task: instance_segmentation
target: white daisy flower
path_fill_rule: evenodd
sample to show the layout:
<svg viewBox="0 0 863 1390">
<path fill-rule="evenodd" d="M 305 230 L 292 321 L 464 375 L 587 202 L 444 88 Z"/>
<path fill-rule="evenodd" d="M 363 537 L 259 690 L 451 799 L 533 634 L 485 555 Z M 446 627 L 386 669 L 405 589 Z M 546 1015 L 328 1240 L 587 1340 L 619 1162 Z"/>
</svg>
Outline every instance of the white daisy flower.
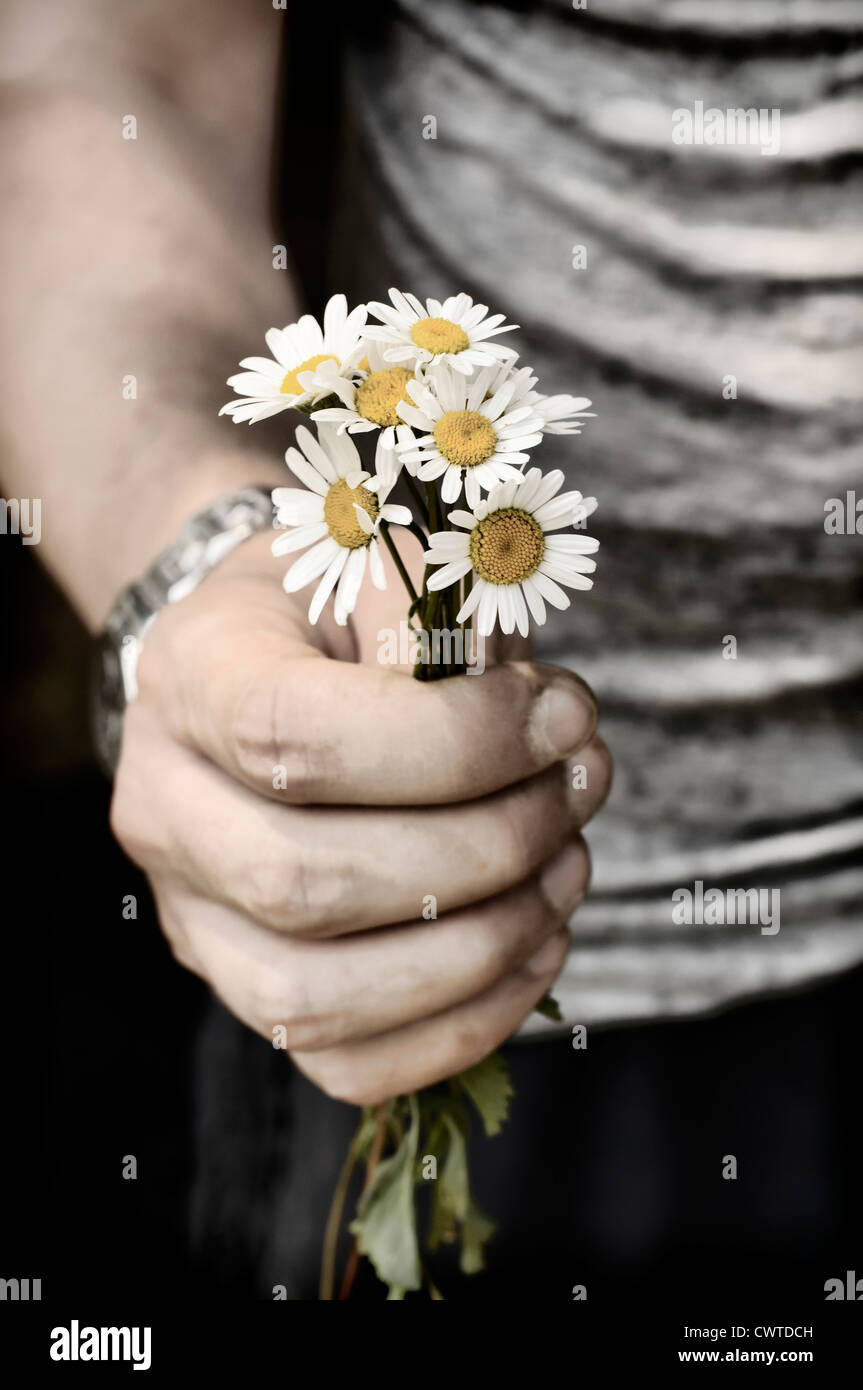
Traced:
<svg viewBox="0 0 863 1390">
<path fill-rule="evenodd" d="M 543 419 L 543 432 L 561 435 L 580 434 L 583 420 L 597 417 L 589 409 L 592 401 L 588 398 L 567 395 L 545 396 L 538 393 L 531 393 L 525 398 Z"/>
<path fill-rule="evenodd" d="M 343 364 L 355 353 L 367 314 L 366 306 L 361 304 L 348 313 L 345 295 L 332 296 L 325 307 L 323 328 L 312 315 L 303 315 L 298 322 L 282 329 L 270 328 L 264 337 L 275 360 L 257 357 L 245 358 L 239 365 L 247 370 L 229 378 L 227 383 L 242 398 L 225 404 L 219 413 L 231 415 L 235 423 L 260 421 L 288 408 L 306 410 L 332 392 Z"/>
<path fill-rule="evenodd" d="M 562 587 L 590 590 L 596 564 L 589 556 L 598 549 L 599 541 L 588 536 L 550 534 L 591 513 L 596 499 L 584 499 L 579 492 L 558 493 L 565 476 L 559 469 L 544 475 L 538 468 L 529 470 L 520 486 L 511 481 L 499 485 L 473 512 L 453 511 L 447 518 L 462 530 L 432 533 L 425 558 L 429 564 L 442 566 L 428 581 L 428 590 L 442 590 L 471 574 L 472 588 L 455 619 L 462 623 L 476 611 L 478 634 L 490 637 L 497 621 L 505 634 L 516 629 L 526 637 L 531 616 L 538 625 L 546 622 L 546 601 L 559 610 L 569 607 L 570 599 Z"/>
<path fill-rule="evenodd" d="M 383 324 L 367 326 L 364 337 L 382 344 L 387 362 L 409 365 L 446 362 L 462 374 L 470 376 L 476 368 L 516 359 L 517 353 L 513 349 L 490 340 L 500 334 L 512 330 L 518 326 L 505 324 L 503 314 L 488 316 L 488 306 L 473 303 L 472 298 L 464 293 L 449 297 L 443 303 L 429 297 L 424 304 L 415 296 L 392 288 L 389 292 L 391 306 L 381 302 L 370 302 L 368 308 Z"/>
<path fill-rule="evenodd" d="M 321 427 L 318 438 L 302 425 L 296 430 L 297 447 L 286 450 L 286 463 L 307 488 L 275 488 L 272 493 L 277 522 L 292 529 L 272 542 L 272 553 L 277 556 L 312 547 L 290 567 L 283 580 L 285 591 L 293 594 L 315 580 L 320 580 L 309 607 L 309 622 L 316 623 L 331 592 L 336 589 L 334 615 L 338 624 L 344 626 L 355 607 L 367 565 L 375 588 L 386 589 L 386 579 L 377 539 L 381 522 L 406 525 L 411 521 L 410 509 L 385 502 L 392 483 L 364 471 L 354 442 L 331 427 Z"/>
<path fill-rule="evenodd" d="M 420 435 L 401 454 L 404 463 L 423 481 L 442 478 L 441 497 L 449 505 L 460 497 L 463 476 L 468 505 L 475 508 L 480 498 L 480 488 L 490 489 L 505 479 L 518 484 L 523 478 L 518 466 L 530 461 L 526 451 L 542 441 L 541 418 L 530 405 L 512 404 L 518 381 L 509 376 L 489 397 L 489 384 L 498 373 L 484 371 L 469 379 L 444 364 L 406 386 L 411 403 L 398 405 L 399 416 Z"/>
<path fill-rule="evenodd" d="M 541 419 L 540 427 L 543 433 L 562 434 L 579 434 L 584 419 L 595 418 L 595 414 L 589 411 L 591 399 L 566 395 L 546 396 L 534 390 L 538 379 L 530 367 L 517 368 L 509 364 L 504 364 L 498 368 L 489 370 L 489 380 L 486 390 L 489 397 L 508 380 L 514 381 L 515 387 L 510 404 L 512 409 L 518 404 L 531 406 L 533 410 Z"/>
<path fill-rule="evenodd" d="M 312 411 L 312 418 L 317 422 L 337 425 L 342 432 L 356 433 L 380 429 L 386 438 L 386 447 L 392 447 L 400 421 L 397 411 L 398 403 L 408 400 L 406 384 L 416 378 L 409 367 L 393 365 L 386 360 L 379 344 L 368 341 L 365 356 L 359 360 L 353 377 L 344 376 L 324 382 L 341 400 L 342 406 L 334 405 Z"/>
</svg>

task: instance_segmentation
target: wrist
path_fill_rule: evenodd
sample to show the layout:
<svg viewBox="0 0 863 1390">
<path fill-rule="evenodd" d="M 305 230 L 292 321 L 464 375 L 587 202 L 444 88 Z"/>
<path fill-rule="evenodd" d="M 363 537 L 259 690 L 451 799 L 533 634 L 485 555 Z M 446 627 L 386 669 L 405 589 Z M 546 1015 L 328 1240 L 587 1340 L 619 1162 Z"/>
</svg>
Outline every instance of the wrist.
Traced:
<svg viewBox="0 0 863 1390">
<path fill-rule="evenodd" d="M 247 487 L 262 486 L 276 487 L 284 484 L 284 469 L 269 453 L 222 449 L 198 455 L 194 466 L 177 471 L 173 477 L 149 477 L 142 494 L 123 505 L 127 518 L 120 525 L 123 541 L 122 546 L 113 546 L 105 538 L 118 523 L 112 519 L 106 521 L 103 537 L 97 539 L 94 549 L 105 560 L 98 570 L 91 571 L 92 581 L 80 596 L 80 607 L 91 631 L 100 630 L 118 597 L 127 587 L 140 579 L 168 547 L 173 545 L 189 520 L 220 499 Z"/>
<path fill-rule="evenodd" d="M 94 688 L 93 727 L 96 752 L 105 770 L 112 772 L 119 756 L 124 712 L 128 703 L 137 697 L 137 666 L 143 644 L 152 625 L 164 609 L 187 598 L 230 554 L 260 532 L 271 533 L 273 517 L 271 488 L 268 483 L 231 489 L 187 519 L 169 546 L 163 549 L 143 576 L 122 591 L 110 613 L 98 641 L 98 678 Z"/>
</svg>

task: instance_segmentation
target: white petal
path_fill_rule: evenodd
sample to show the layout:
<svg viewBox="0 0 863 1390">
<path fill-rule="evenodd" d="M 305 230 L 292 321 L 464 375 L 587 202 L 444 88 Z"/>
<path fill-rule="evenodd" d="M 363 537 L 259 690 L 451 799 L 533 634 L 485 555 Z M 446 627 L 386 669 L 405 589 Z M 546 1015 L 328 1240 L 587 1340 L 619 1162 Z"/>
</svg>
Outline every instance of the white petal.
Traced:
<svg viewBox="0 0 863 1390">
<path fill-rule="evenodd" d="M 286 370 L 298 363 L 295 353 L 284 331 L 276 328 L 270 328 L 265 334 L 265 340 L 267 345 L 277 362 Z"/>
<path fill-rule="evenodd" d="M 525 599 L 520 585 L 513 585 L 511 592 L 512 599 L 515 609 L 516 626 L 523 637 L 527 637 L 529 632 L 529 619 Z"/>
<path fill-rule="evenodd" d="M 530 578 L 540 593 L 553 607 L 563 610 L 570 606 L 571 601 L 568 595 L 550 578 L 542 573 L 540 568 Z"/>
<path fill-rule="evenodd" d="M 409 325 L 416 323 L 420 318 L 424 316 L 424 311 L 420 305 L 420 313 L 414 308 L 402 292 L 392 287 L 389 291 L 390 297 L 395 307 Z"/>
<path fill-rule="evenodd" d="M 262 398 L 280 394 L 278 384 L 271 379 L 256 373 L 244 372 L 233 375 L 227 379 L 227 384 L 238 394 L 251 397 Z"/>
<path fill-rule="evenodd" d="M 462 490 L 461 471 L 459 467 L 451 466 L 447 468 L 441 488 L 441 498 L 444 503 L 449 505 L 458 500 Z"/>
<path fill-rule="evenodd" d="M 394 524 L 406 526 L 410 525 L 412 519 L 412 514 L 409 508 L 402 505 L 387 503 L 380 508 L 380 516 L 382 520 L 390 524 Z"/>
<path fill-rule="evenodd" d="M 563 526 L 570 525 L 573 512 L 573 505 L 567 494 L 562 494 L 534 508 L 533 513 L 535 520 L 545 529 L 558 529 Z"/>
<path fill-rule="evenodd" d="M 531 577 L 527 577 L 522 582 L 522 591 L 531 615 L 536 623 L 544 624 L 546 620 L 546 611 L 545 604 Z"/>
<path fill-rule="evenodd" d="M 328 451 L 314 434 L 303 424 L 296 429 L 296 441 L 303 453 L 326 481 L 331 484 L 337 481 L 339 474 Z M 338 437 L 337 433 L 332 426 L 319 426 L 320 439 L 329 442 Z"/>
<path fill-rule="evenodd" d="M 280 384 L 285 375 L 284 368 L 279 364 L 268 359 L 254 356 L 240 360 L 240 366 L 250 372 L 257 373 L 266 380 Z"/>
<path fill-rule="evenodd" d="M 396 408 L 397 415 L 408 424 L 425 433 L 432 429 L 434 423 L 427 414 L 405 401 L 400 401 Z"/>
<path fill-rule="evenodd" d="M 367 563 L 366 547 L 362 546 L 351 551 L 340 578 L 336 595 L 335 610 L 336 622 L 340 625 L 345 625 L 348 616 L 354 611 Z"/>
<path fill-rule="evenodd" d="M 479 412 L 491 421 L 496 421 L 504 412 L 512 397 L 516 384 L 511 380 L 504 383 L 490 400 L 484 402 Z"/>
<path fill-rule="evenodd" d="M 467 471 L 465 482 L 465 494 L 468 506 L 475 510 L 480 500 L 480 484 L 479 469 L 473 468 Z M 456 498 L 448 498 L 444 497 L 443 500 L 448 501 L 456 500 Z"/>
<path fill-rule="evenodd" d="M 340 548 L 321 579 L 310 605 L 308 615 L 309 621 L 312 625 L 316 624 L 325 603 L 337 581 L 347 561 L 348 553 L 346 549 Z"/>
<path fill-rule="evenodd" d="M 278 537 L 272 542 L 271 551 L 274 556 L 278 556 L 296 551 L 324 538 L 329 533 L 326 523 L 322 522 L 314 525 L 302 525 L 293 530 Z"/>
<path fill-rule="evenodd" d="M 320 500 L 317 494 L 311 494 L 305 489 L 289 487 L 277 487 L 272 490 L 272 500 L 276 509 L 282 508 L 308 501 L 314 501 L 317 497 L 317 505 L 320 506 Z"/>
<path fill-rule="evenodd" d="M 593 536 L 568 534 L 549 536 L 546 543 L 548 550 L 557 552 L 561 554 L 575 554 L 587 555 L 595 553 L 599 549 L 600 542 Z"/>
<path fill-rule="evenodd" d="M 335 340 L 347 317 L 347 303 L 345 295 L 340 293 L 332 296 L 328 301 L 325 307 L 323 319 L 323 331 L 325 340 Z"/>
<path fill-rule="evenodd" d="M 430 591 L 438 590 L 448 587 L 459 580 L 472 569 L 472 563 L 469 557 L 465 557 L 447 563 L 428 578 L 427 587 Z"/>
<path fill-rule="evenodd" d="M 498 601 L 499 620 L 502 631 L 506 634 L 511 634 L 515 626 L 515 608 L 512 599 L 509 585 L 499 586 Z"/>
<path fill-rule="evenodd" d="M 450 467 L 448 461 L 440 455 L 436 455 L 422 463 L 418 470 L 418 475 L 422 481 L 428 481 L 433 480 L 443 475 Z M 410 458 L 410 455 L 406 455 L 405 458 Z"/>
<path fill-rule="evenodd" d="M 535 515 L 537 510 L 553 498 L 563 484 L 564 480 L 564 473 L 558 469 L 552 470 L 543 475 L 539 469 L 531 469 L 525 476 L 527 481 L 531 481 L 531 475 L 536 474 L 540 475 L 535 479 L 535 490 L 530 499 L 529 508 Z M 527 506 L 526 502 L 522 504 Z"/>
<path fill-rule="evenodd" d="M 454 524 L 471 530 L 476 526 L 478 519 L 473 513 L 462 510 L 455 510 L 447 514 L 447 519 Z"/>
<path fill-rule="evenodd" d="M 539 468 L 534 467 L 526 471 L 523 475 L 523 481 L 519 495 L 519 505 L 528 511 L 532 510 L 534 502 L 543 480 L 543 474 Z"/>
<path fill-rule="evenodd" d="M 326 496 L 329 489 L 329 484 L 299 450 L 293 447 L 289 447 L 285 455 L 285 459 L 292 472 L 313 491 L 321 496 Z"/>
<path fill-rule="evenodd" d="M 277 509 L 276 521 L 281 525 L 296 526 L 316 524 L 322 521 L 324 516 L 323 508 L 324 504 L 323 499 L 319 494 L 306 491 L 298 491 L 298 496 L 291 500 L 287 501 Z"/>
<path fill-rule="evenodd" d="M 456 616 L 456 621 L 460 623 L 464 622 L 473 614 L 480 602 L 484 590 L 487 586 L 485 582 L 479 578 L 475 578 L 474 584 L 467 598 Z"/>
<path fill-rule="evenodd" d="M 372 539 L 369 548 L 369 569 L 374 587 L 380 590 L 385 590 L 387 586 L 385 571 L 379 545 L 376 539 Z"/>
<path fill-rule="evenodd" d="M 284 577 L 283 586 L 288 593 L 296 592 L 321 575 L 331 562 L 339 548 L 333 538 L 327 538 L 315 546 L 293 564 Z"/>
<path fill-rule="evenodd" d="M 564 585 L 569 588 L 573 588 L 581 590 L 590 590 L 593 586 L 593 580 L 586 576 L 561 566 L 556 566 L 548 561 L 543 560 L 535 576 L 540 575 Z"/>
<path fill-rule="evenodd" d="M 484 637 L 491 637 L 498 613 L 499 586 L 490 583 L 485 585 L 479 604 L 477 620 L 477 626 L 479 634 Z"/>
<path fill-rule="evenodd" d="M 429 550 L 424 553 L 424 558 L 433 562 L 442 559 L 459 558 L 469 553 L 470 539 L 469 534 L 462 532 L 448 532 L 434 532 L 429 536 L 430 546 Z"/>
</svg>

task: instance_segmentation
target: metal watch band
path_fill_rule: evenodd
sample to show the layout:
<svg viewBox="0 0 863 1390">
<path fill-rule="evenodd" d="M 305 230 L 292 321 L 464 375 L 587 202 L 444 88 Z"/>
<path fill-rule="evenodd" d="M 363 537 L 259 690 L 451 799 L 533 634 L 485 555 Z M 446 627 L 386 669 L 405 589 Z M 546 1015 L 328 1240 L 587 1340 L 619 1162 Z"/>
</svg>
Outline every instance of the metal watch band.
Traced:
<svg viewBox="0 0 863 1390">
<path fill-rule="evenodd" d="M 253 534 L 273 525 L 273 505 L 269 486 L 249 486 L 217 500 L 191 518 L 172 545 L 161 554 L 143 578 L 123 591 L 98 639 L 91 711 L 94 746 L 100 765 L 109 776 L 113 776 L 119 757 L 125 708 L 137 695 L 136 669 L 145 634 L 161 610 L 191 593 L 225 556 Z"/>
</svg>

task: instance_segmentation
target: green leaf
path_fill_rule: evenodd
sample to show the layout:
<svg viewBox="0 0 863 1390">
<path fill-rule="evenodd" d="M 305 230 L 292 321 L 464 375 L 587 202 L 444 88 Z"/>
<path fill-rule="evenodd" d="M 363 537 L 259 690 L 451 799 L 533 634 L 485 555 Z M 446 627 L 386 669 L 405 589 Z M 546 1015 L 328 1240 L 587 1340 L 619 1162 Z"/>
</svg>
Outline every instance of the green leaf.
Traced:
<svg viewBox="0 0 863 1390">
<path fill-rule="evenodd" d="M 558 1003 L 551 994 L 546 994 L 535 1007 L 535 1011 L 547 1018 L 555 1022 L 563 1022 L 563 1016 Z"/>
<path fill-rule="evenodd" d="M 470 1200 L 466 1139 L 454 1118 L 449 1114 L 444 1114 L 443 1118 L 449 1134 L 449 1146 L 445 1162 L 438 1179 L 441 1190 L 445 1193 L 447 1205 L 457 1220 L 462 1221 L 466 1218 Z"/>
<path fill-rule="evenodd" d="M 395 1152 L 379 1164 L 369 1186 L 360 1198 L 356 1217 L 349 1230 L 357 1237 L 359 1251 L 371 1260 L 381 1280 L 391 1287 L 391 1296 L 402 1299 L 405 1290 L 418 1290 L 421 1284 L 414 1191 L 419 1131 L 419 1110 L 415 1096 L 410 1096 L 411 1122 Z"/>
<path fill-rule="evenodd" d="M 462 1231 L 462 1249 L 460 1261 L 460 1268 L 464 1274 L 469 1275 L 481 1271 L 484 1267 L 484 1247 L 496 1230 L 495 1223 L 485 1217 L 471 1200 Z"/>
<path fill-rule="evenodd" d="M 439 1169 L 433 1196 L 432 1214 L 428 1239 L 428 1248 L 435 1251 L 441 1244 L 455 1241 L 457 1237 L 457 1223 L 465 1220 L 470 1200 L 466 1140 L 457 1121 L 451 1114 L 443 1111 L 441 1133 L 445 1130 L 448 1136 L 446 1155 Z"/>
<path fill-rule="evenodd" d="M 459 1074 L 456 1080 L 462 1085 L 479 1112 L 486 1134 L 491 1137 L 499 1133 L 507 1116 L 510 1101 L 513 1095 L 513 1088 L 506 1063 L 500 1054 L 494 1053 L 472 1068 Z"/>
</svg>

